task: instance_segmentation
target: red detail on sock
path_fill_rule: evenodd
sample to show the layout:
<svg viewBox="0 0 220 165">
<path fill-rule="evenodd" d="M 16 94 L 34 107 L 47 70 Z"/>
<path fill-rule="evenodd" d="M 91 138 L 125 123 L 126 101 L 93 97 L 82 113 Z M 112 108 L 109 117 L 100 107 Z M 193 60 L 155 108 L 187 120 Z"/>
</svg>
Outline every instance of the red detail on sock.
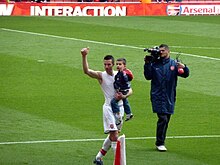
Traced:
<svg viewBox="0 0 220 165">
<path fill-rule="evenodd" d="M 108 151 L 106 151 L 102 149 L 100 151 L 103 156 L 105 156 L 107 152 Z"/>
<path fill-rule="evenodd" d="M 114 165 L 121 165 L 121 142 L 119 141 L 117 141 L 117 144 L 115 156 Z"/>
</svg>

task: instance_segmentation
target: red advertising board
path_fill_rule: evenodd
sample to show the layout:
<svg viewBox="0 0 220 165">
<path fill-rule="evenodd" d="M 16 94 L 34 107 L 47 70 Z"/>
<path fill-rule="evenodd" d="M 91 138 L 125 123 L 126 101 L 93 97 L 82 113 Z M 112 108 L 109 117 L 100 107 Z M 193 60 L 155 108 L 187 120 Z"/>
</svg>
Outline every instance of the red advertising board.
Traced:
<svg viewBox="0 0 220 165">
<path fill-rule="evenodd" d="M 200 3 L 195 4 L 179 3 L 162 4 L 152 3 L 153 4 L 145 3 L 23 3 L 0 3 L 0 16 L 156 16 L 179 15 L 220 15 L 220 3 L 206 3 L 208 4 Z"/>
</svg>

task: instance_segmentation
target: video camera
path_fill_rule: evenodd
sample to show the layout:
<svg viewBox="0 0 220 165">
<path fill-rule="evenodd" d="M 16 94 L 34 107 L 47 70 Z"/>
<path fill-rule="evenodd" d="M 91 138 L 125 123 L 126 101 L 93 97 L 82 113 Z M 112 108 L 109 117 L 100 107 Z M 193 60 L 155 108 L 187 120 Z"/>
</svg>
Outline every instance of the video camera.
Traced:
<svg viewBox="0 0 220 165">
<path fill-rule="evenodd" d="M 154 61 L 160 59 L 161 51 L 160 53 L 160 48 L 157 46 L 152 47 L 154 48 L 145 48 L 144 51 L 150 53 L 150 56 L 148 55 L 145 56 L 145 59 L 147 57 L 150 61 Z"/>
<path fill-rule="evenodd" d="M 155 61 L 159 59 L 160 59 L 161 51 L 160 51 L 158 46 L 154 46 L 153 48 L 146 48 L 145 47 L 144 52 L 146 52 L 150 53 L 150 56 L 148 55 L 145 56 L 145 61 L 150 61 L 148 62 L 153 61 Z"/>
</svg>

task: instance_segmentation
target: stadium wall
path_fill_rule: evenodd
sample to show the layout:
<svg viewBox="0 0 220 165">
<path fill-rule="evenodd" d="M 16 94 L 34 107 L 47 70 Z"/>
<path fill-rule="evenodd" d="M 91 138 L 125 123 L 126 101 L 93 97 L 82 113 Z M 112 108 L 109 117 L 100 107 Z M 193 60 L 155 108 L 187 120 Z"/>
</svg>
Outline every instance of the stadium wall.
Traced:
<svg viewBox="0 0 220 165">
<path fill-rule="evenodd" d="M 210 2 L 205 2 L 201 3 L 197 2 L 191 3 L 190 2 L 186 3 L 142 3 L 138 2 L 138 3 L 131 2 L 109 3 L 76 3 L 61 3 L 47 2 L 43 3 L 27 2 L 0 2 L 0 16 L 164 16 L 199 15 L 220 15 L 220 2 L 214 2 L 216 1 Z"/>
</svg>

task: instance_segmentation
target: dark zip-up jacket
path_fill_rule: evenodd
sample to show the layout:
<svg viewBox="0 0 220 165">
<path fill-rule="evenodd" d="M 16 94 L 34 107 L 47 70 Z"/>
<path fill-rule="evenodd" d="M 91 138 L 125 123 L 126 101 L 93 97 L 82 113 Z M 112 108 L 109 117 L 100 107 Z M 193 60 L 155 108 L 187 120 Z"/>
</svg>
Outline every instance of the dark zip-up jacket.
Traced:
<svg viewBox="0 0 220 165">
<path fill-rule="evenodd" d="M 125 95 L 127 94 L 129 89 L 130 89 L 131 85 L 127 74 L 123 71 L 118 71 L 118 72 L 115 76 L 115 80 L 113 86 L 114 84 L 114 88 L 118 91 L 121 92 Z"/>
<path fill-rule="evenodd" d="M 189 76 L 189 70 L 187 66 L 185 66 L 183 74 L 179 74 L 177 65 L 176 61 L 170 58 L 166 59 L 160 59 L 155 62 L 145 63 L 144 68 L 144 75 L 147 80 L 151 80 L 151 95 L 152 109 L 154 113 L 158 113 L 173 114 L 174 112 L 175 103 L 176 99 L 176 88 L 177 84 L 178 76 L 185 78 Z"/>
</svg>

